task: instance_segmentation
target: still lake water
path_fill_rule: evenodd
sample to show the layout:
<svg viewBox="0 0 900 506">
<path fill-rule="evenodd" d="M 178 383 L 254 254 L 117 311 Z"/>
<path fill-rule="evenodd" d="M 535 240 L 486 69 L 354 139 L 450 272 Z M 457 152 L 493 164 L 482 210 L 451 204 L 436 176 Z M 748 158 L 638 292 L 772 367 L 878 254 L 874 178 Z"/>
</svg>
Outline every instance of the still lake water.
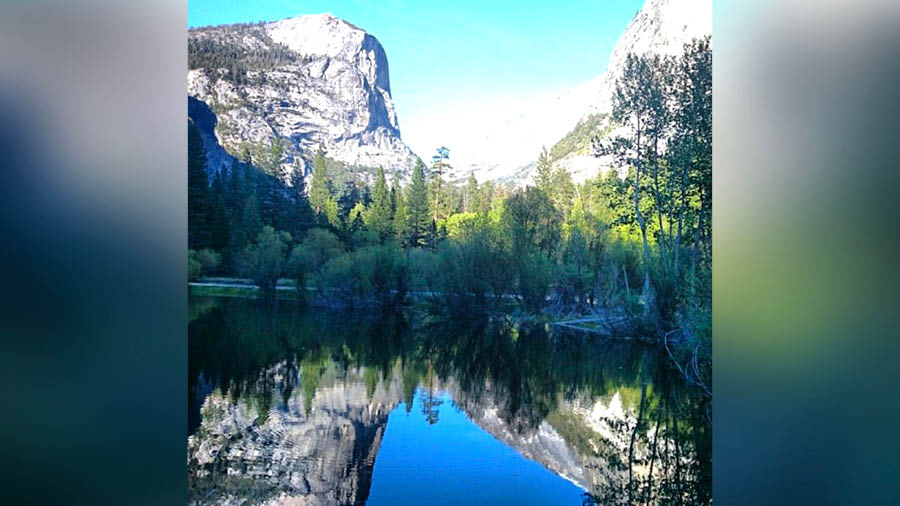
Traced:
<svg viewBox="0 0 900 506">
<path fill-rule="evenodd" d="M 193 504 L 398 505 L 536 505 L 629 504 L 706 504 L 711 502 L 711 441 L 709 400 L 683 383 L 656 348 L 633 342 L 613 341 L 539 325 L 515 325 L 503 320 L 441 321 L 415 313 L 384 315 L 306 310 L 287 302 L 272 303 L 232 298 L 191 297 L 189 332 L 189 412 L 188 459 L 189 500 Z"/>
</svg>

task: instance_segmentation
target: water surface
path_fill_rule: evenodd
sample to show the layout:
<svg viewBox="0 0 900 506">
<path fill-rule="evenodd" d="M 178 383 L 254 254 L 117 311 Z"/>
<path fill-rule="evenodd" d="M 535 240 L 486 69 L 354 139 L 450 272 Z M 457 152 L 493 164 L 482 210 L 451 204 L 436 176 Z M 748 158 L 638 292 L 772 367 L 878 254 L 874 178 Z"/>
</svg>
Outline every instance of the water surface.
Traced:
<svg viewBox="0 0 900 506">
<path fill-rule="evenodd" d="M 709 401 L 682 382 L 655 348 L 637 343 L 610 341 L 539 325 L 513 324 L 504 320 L 446 321 L 413 313 L 382 315 L 310 311 L 288 303 L 272 304 L 240 299 L 191 297 L 189 343 L 189 424 L 188 447 L 189 499 L 192 504 L 394 505 L 399 504 L 580 505 L 594 500 L 601 504 L 703 504 L 711 502 Z"/>
</svg>

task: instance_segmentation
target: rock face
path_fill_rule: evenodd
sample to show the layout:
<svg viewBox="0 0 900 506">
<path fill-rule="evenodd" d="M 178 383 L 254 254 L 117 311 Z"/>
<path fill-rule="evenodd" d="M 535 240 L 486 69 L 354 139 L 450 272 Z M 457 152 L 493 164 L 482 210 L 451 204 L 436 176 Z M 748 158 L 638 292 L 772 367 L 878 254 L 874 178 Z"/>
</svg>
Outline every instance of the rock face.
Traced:
<svg viewBox="0 0 900 506">
<path fill-rule="evenodd" d="M 288 164 L 301 157 L 299 165 L 306 166 L 320 144 L 328 157 L 352 166 L 383 167 L 389 173 L 397 171 L 406 176 L 417 158 L 401 139 L 399 127 L 391 96 L 387 57 L 381 44 L 371 35 L 347 22 L 328 14 L 295 17 L 267 24 L 233 25 L 189 30 L 189 50 L 188 95 L 209 105 L 216 118 L 215 134 L 219 143 L 234 156 L 248 145 L 267 145 L 277 136 L 285 141 Z"/>
<path fill-rule="evenodd" d="M 678 56 L 682 54 L 684 45 L 695 39 L 711 34 L 711 0 L 648 0 L 620 37 L 611 55 L 607 70 L 592 82 L 594 89 L 580 121 L 591 115 L 612 113 L 612 96 L 615 90 L 615 82 L 623 74 L 627 54 L 657 54 L 665 56 Z M 558 163 L 569 171 L 575 181 L 581 181 L 596 176 L 598 172 L 612 168 L 614 164 L 613 160 L 593 157 L 588 152 L 572 152 Z M 601 130 L 609 126 L 608 121 L 599 126 Z"/>
<path fill-rule="evenodd" d="M 499 393 L 487 388 L 477 401 L 469 400 L 454 382 L 450 381 L 442 386 L 452 395 L 457 406 L 464 411 L 471 421 L 500 441 L 513 448 L 524 457 L 537 462 L 550 471 L 582 488 L 599 496 L 609 497 L 611 490 L 624 490 L 628 481 L 627 464 L 631 434 L 637 422 L 635 414 L 623 408 L 618 392 L 607 400 L 598 399 L 589 401 L 584 399 L 562 400 L 553 414 L 540 422 L 537 428 L 531 428 L 525 420 L 509 420 L 501 411 L 506 402 Z M 648 479 L 649 472 L 647 464 L 648 446 L 643 438 L 639 438 L 634 447 L 633 470 L 638 479 Z"/>
<path fill-rule="evenodd" d="M 260 416 L 259 407 L 240 402 L 236 404 L 216 390 L 203 401 L 201 425 L 188 439 L 189 504 L 290 504 L 316 506 L 365 504 L 369 493 L 374 463 L 391 410 L 400 402 L 401 390 L 397 381 L 379 382 L 374 392 L 367 392 L 362 370 L 348 370 L 343 378 L 317 390 L 311 399 L 305 399 L 302 391 L 295 390 L 281 403 Z M 284 391 L 283 382 L 288 375 L 297 374 L 283 364 L 272 371 L 275 381 L 275 392 Z"/>
<path fill-rule="evenodd" d="M 507 153 L 518 153 L 519 158 L 492 159 L 488 158 L 472 166 L 479 180 L 488 179 L 505 180 L 519 185 L 531 182 L 534 163 L 543 143 L 548 149 L 590 116 L 611 113 L 611 97 L 615 87 L 615 82 L 622 74 L 626 57 L 629 53 L 644 54 L 681 55 L 684 44 L 711 33 L 711 0 L 647 0 L 620 37 L 611 55 L 606 71 L 588 82 L 559 95 L 531 105 L 529 111 L 509 121 L 508 126 L 485 139 L 484 146 L 518 146 L 516 150 L 502 150 Z M 569 152 L 557 163 L 569 170 L 575 180 L 579 182 L 596 175 L 601 168 L 609 168 L 610 161 L 597 159 L 582 151 Z M 608 126 L 608 121 L 598 126 L 599 132 Z"/>
</svg>

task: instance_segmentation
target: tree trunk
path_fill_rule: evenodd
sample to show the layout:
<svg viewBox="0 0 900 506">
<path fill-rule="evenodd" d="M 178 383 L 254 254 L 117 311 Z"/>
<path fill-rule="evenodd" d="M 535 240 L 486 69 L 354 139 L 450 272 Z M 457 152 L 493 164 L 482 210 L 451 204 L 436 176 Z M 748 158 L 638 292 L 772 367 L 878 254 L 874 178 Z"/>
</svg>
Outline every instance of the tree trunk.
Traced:
<svg viewBox="0 0 900 506">
<path fill-rule="evenodd" d="M 678 220 L 677 236 L 676 237 L 674 247 L 674 259 L 676 268 L 680 273 L 680 248 L 682 233 L 684 214 L 686 203 L 686 177 L 688 170 L 689 164 L 685 164 L 682 170 L 681 185 L 681 199 Z"/>
<path fill-rule="evenodd" d="M 654 435 L 653 445 L 652 446 L 651 457 L 648 475 L 648 482 L 647 484 L 648 494 L 644 504 L 649 504 L 652 499 L 653 493 L 653 471 L 654 463 L 657 451 L 658 436 L 661 412 L 660 411 L 657 415 L 656 425 Z"/>
<path fill-rule="evenodd" d="M 649 248 L 646 231 L 646 223 L 639 207 L 640 197 L 640 179 L 642 171 L 640 141 L 641 123 L 638 117 L 637 124 L 637 136 L 635 165 L 636 171 L 634 185 L 634 201 L 636 216 L 642 233 L 643 253 L 643 272 L 644 276 L 643 289 L 643 295 L 645 299 L 645 315 L 649 312 L 650 281 L 649 283 Z"/>
<path fill-rule="evenodd" d="M 668 240 L 666 236 L 662 218 L 663 213 L 662 211 L 663 203 L 660 196 L 659 181 L 658 137 L 658 135 L 654 133 L 653 148 L 654 185 L 654 198 L 656 206 L 658 221 L 658 225 L 660 229 L 660 247 L 662 256 L 665 260 L 667 253 L 667 242 Z"/>
<path fill-rule="evenodd" d="M 637 421 L 635 427 L 632 432 L 629 448 L 629 462 L 628 466 L 629 470 L 629 503 L 634 504 L 633 494 L 634 490 L 633 479 L 633 471 L 634 449 L 637 434 L 641 424 L 646 398 L 647 383 L 644 376 L 645 372 L 642 366 L 642 389 Z"/>
</svg>

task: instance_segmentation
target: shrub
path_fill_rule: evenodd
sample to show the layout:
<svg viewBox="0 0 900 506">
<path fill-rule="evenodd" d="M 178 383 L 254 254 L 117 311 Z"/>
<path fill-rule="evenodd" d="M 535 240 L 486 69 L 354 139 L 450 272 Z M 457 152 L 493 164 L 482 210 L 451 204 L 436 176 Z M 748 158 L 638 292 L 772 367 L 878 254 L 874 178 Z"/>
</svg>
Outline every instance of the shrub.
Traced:
<svg viewBox="0 0 900 506">
<path fill-rule="evenodd" d="M 255 243 L 247 246 L 241 253 L 238 259 L 239 271 L 242 275 L 252 278 L 265 294 L 274 294 L 277 281 L 284 269 L 286 252 L 289 244 L 292 240 L 290 234 L 283 232 L 277 232 L 270 226 L 265 226 L 257 237 Z"/>
<path fill-rule="evenodd" d="M 341 255 L 344 249 L 342 244 L 336 235 L 324 229 L 314 228 L 309 231 L 301 242 L 292 250 L 287 263 L 287 271 L 294 280 L 298 294 L 302 295 L 305 291 L 308 279 L 310 275 L 317 272 L 330 260 Z"/>
<path fill-rule="evenodd" d="M 518 263 L 517 290 L 527 311 L 537 312 L 545 305 L 552 279 L 551 272 L 551 264 L 545 255 L 534 252 L 523 254 Z"/>
<path fill-rule="evenodd" d="M 512 286 L 512 254 L 505 242 L 497 240 L 496 234 L 490 227 L 470 223 L 460 228 L 457 239 L 442 244 L 435 255 L 431 257 L 429 262 L 425 262 L 424 276 L 429 289 L 434 292 L 433 301 L 444 310 L 467 312 L 487 309 L 492 303 L 499 303 Z"/>
<path fill-rule="evenodd" d="M 193 250 L 189 250 L 188 255 L 188 280 L 193 281 L 201 275 L 202 271 L 202 265 L 197 258 L 197 252 Z"/>
<path fill-rule="evenodd" d="M 343 307 L 380 305 L 385 306 L 393 306 L 401 304 L 405 301 L 409 279 L 408 267 L 403 254 L 393 243 L 363 248 L 329 260 L 315 276 L 314 281 L 318 292 L 317 301 L 326 305 Z"/>
<path fill-rule="evenodd" d="M 196 259 L 202 266 L 202 274 L 210 274 L 215 273 L 221 263 L 222 255 L 209 248 L 204 248 L 196 252 Z"/>
</svg>

